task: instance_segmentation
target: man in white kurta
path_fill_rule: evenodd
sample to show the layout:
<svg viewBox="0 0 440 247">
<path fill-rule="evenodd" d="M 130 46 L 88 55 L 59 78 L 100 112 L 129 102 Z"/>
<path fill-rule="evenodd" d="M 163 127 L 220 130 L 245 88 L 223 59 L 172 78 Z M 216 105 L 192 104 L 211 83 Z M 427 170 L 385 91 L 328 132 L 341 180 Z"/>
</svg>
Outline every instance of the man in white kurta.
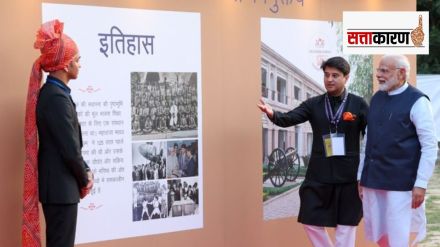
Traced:
<svg viewBox="0 0 440 247">
<path fill-rule="evenodd" d="M 429 179 L 432 175 L 437 155 L 437 141 L 435 137 L 435 127 L 430 102 L 427 96 L 407 83 L 410 67 L 408 60 L 405 56 L 397 55 L 386 55 L 381 60 L 376 74 L 380 91 L 375 94 L 371 101 L 368 119 L 367 133 L 362 150 L 358 174 L 358 180 L 360 180 L 359 192 L 363 202 L 365 232 L 367 239 L 376 242 L 379 246 L 408 247 L 410 240 L 410 233 L 418 233 L 413 244 L 425 238 L 426 232 L 426 219 L 424 209 L 424 198 Z"/>
<path fill-rule="evenodd" d="M 171 129 L 175 129 L 177 125 L 178 108 L 175 103 L 174 100 L 170 108 L 170 120 L 169 125 Z"/>
</svg>

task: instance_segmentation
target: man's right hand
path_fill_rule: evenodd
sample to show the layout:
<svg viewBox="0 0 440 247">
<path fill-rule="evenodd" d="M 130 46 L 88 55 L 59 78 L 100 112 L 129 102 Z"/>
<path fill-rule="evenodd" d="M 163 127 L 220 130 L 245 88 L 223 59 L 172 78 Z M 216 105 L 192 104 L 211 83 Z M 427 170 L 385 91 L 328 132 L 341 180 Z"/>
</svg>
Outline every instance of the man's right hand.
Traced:
<svg viewBox="0 0 440 247">
<path fill-rule="evenodd" d="M 273 117 L 273 115 L 274 113 L 271 106 L 267 104 L 263 101 L 263 98 L 260 98 L 260 104 L 257 104 L 258 108 L 264 113 L 266 113 L 266 114 L 271 120 Z"/>
</svg>

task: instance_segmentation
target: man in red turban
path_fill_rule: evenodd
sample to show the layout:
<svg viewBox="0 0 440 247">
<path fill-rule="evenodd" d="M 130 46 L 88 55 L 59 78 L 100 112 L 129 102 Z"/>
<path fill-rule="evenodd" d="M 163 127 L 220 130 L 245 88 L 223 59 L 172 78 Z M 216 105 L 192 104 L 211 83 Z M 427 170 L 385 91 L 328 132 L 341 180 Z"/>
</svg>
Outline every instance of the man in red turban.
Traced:
<svg viewBox="0 0 440 247">
<path fill-rule="evenodd" d="M 53 20 L 42 25 L 37 34 L 34 48 L 40 49 L 41 55 L 34 63 L 29 83 L 26 107 L 25 128 L 25 136 L 26 154 L 24 179 L 22 245 L 26 247 L 41 247 L 40 237 L 38 203 L 37 196 L 42 204 L 46 225 L 46 237 L 47 247 L 73 247 L 75 238 L 78 202 L 89 193 L 93 185 L 93 176 L 83 158 L 81 154 L 82 141 L 81 132 L 74 103 L 70 95 L 69 81 L 77 78 L 80 67 L 79 61 L 80 57 L 77 46 L 74 41 L 63 32 L 63 24 L 57 20 Z M 45 83 L 41 89 L 42 71 L 49 73 Z"/>
</svg>

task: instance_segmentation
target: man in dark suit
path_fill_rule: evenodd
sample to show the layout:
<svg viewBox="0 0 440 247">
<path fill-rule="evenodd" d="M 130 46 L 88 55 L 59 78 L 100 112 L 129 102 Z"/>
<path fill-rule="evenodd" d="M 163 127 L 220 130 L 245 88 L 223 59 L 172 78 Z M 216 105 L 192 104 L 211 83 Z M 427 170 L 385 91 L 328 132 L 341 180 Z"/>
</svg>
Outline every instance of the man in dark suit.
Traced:
<svg viewBox="0 0 440 247">
<path fill-rule="evenodd" d="M 192 177 L 192 176 L 196 176 L 198 172 L 197 169 L 197 165 L 193 155 L 194 154 L 194 150 L 192 148 L 188 148 L 186 152 L 187 156 L 187 166 L 185 172 L 185 176 Z"/>
<path fill-rule="evenodd" d="M 47 247 L 73 247 L 75 238 L 78 204 L 79 200 L 89 193 L 93 185 L 93 177 L 81 154 L 82 142 L 81 132 L 74 103 L 70 95 L 69 81 L 77 78 L 80 67 L 78 49 L 74 41 L 62 32 L 63 24 L 56 20 L 51 22 L 43 24 L 42 28 L 39 30 L 35 47 L 40 49 L 42 54 L 34 66 L 40 66 L 44 71 L 49 72 L 46 82 L 39 92 L 36 107 L 36 122 L 38 130 L 39 149 L 38 154 L 38 183 L 39 199 L 42 204 L 46 225 L 46 237 Z M 38 80 L 32 80 L 35 73 L 40 73 L 37 77 L 41 79 L 41 69 L 34 72 L 31 77 L 31 83 L 39 83 Z"/>
<path fill-rule="evenodd" d="M 347 61 L 341 57 L 333 57 L 324 62 L 321 67 L 324 73 L 324 83 L 327 93 L 306 100 L 290 112 L 284 113 L 273 111 L 271 107 L 262 100 L 258 106 L 274 124 L 283 127 L 288 127 L 309 121 L 313 130 L 313 141 L 311 157 L 305 179 L 300 188 L 299 195 L 301 200 L 298 221 L 302 223 L 310 240 L 315 247 L 322 246 L 339 246 L 354 247 L 356 227 L 362 218 L 362 204 L 357 192 L 357 173 L 359 158 L 360 135 L 365 131 L 368 108 L 367 104 L 362 98 L 347 92 L 345 85 L 349 77 L 350 67 Z M 325 227 L 336 227 L 336 244 L 333 244 L 326 232 Z"/>
</svg>

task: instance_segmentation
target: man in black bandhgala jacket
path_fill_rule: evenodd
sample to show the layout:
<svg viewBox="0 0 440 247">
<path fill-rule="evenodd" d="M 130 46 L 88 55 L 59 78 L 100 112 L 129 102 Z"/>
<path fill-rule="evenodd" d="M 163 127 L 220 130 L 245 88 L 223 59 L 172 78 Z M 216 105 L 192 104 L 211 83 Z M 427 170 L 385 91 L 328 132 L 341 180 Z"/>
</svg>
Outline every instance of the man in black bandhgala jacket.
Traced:
<svg viewBox="0 0 440 247">
<path fill-rule="evenodd" d="M 273 111 L 271 107 L 262 100 L 258 106 L 274 124 L 283 127 L 288 127 L 309 121 L 313 131 L 313 139 L 312 152 L 305 179 L 299 190 L 299 195 L 301 200 L 298 221 L 302 223 L 307 234 L 313 246 L 341 246 L 354 247 L 356 228 L 362 217 L 362 207 L 357 188 L 357 171 L 359 162 L 360 138 L 365 132 L 367 118 L 368 106 L 364 99 L 348 92 L 345 85 L 349 77 L 350 67 L 347 61 L 341 57 L 333 57 L 324 62 L 321 67 L 324 73 L 325 94 L 310 98 L 303 102 L 296 108 L 286 113 Z M 326 231 L 325 227 L 336 227 L 336 241 L 333 245 Z"/>
</svg>

